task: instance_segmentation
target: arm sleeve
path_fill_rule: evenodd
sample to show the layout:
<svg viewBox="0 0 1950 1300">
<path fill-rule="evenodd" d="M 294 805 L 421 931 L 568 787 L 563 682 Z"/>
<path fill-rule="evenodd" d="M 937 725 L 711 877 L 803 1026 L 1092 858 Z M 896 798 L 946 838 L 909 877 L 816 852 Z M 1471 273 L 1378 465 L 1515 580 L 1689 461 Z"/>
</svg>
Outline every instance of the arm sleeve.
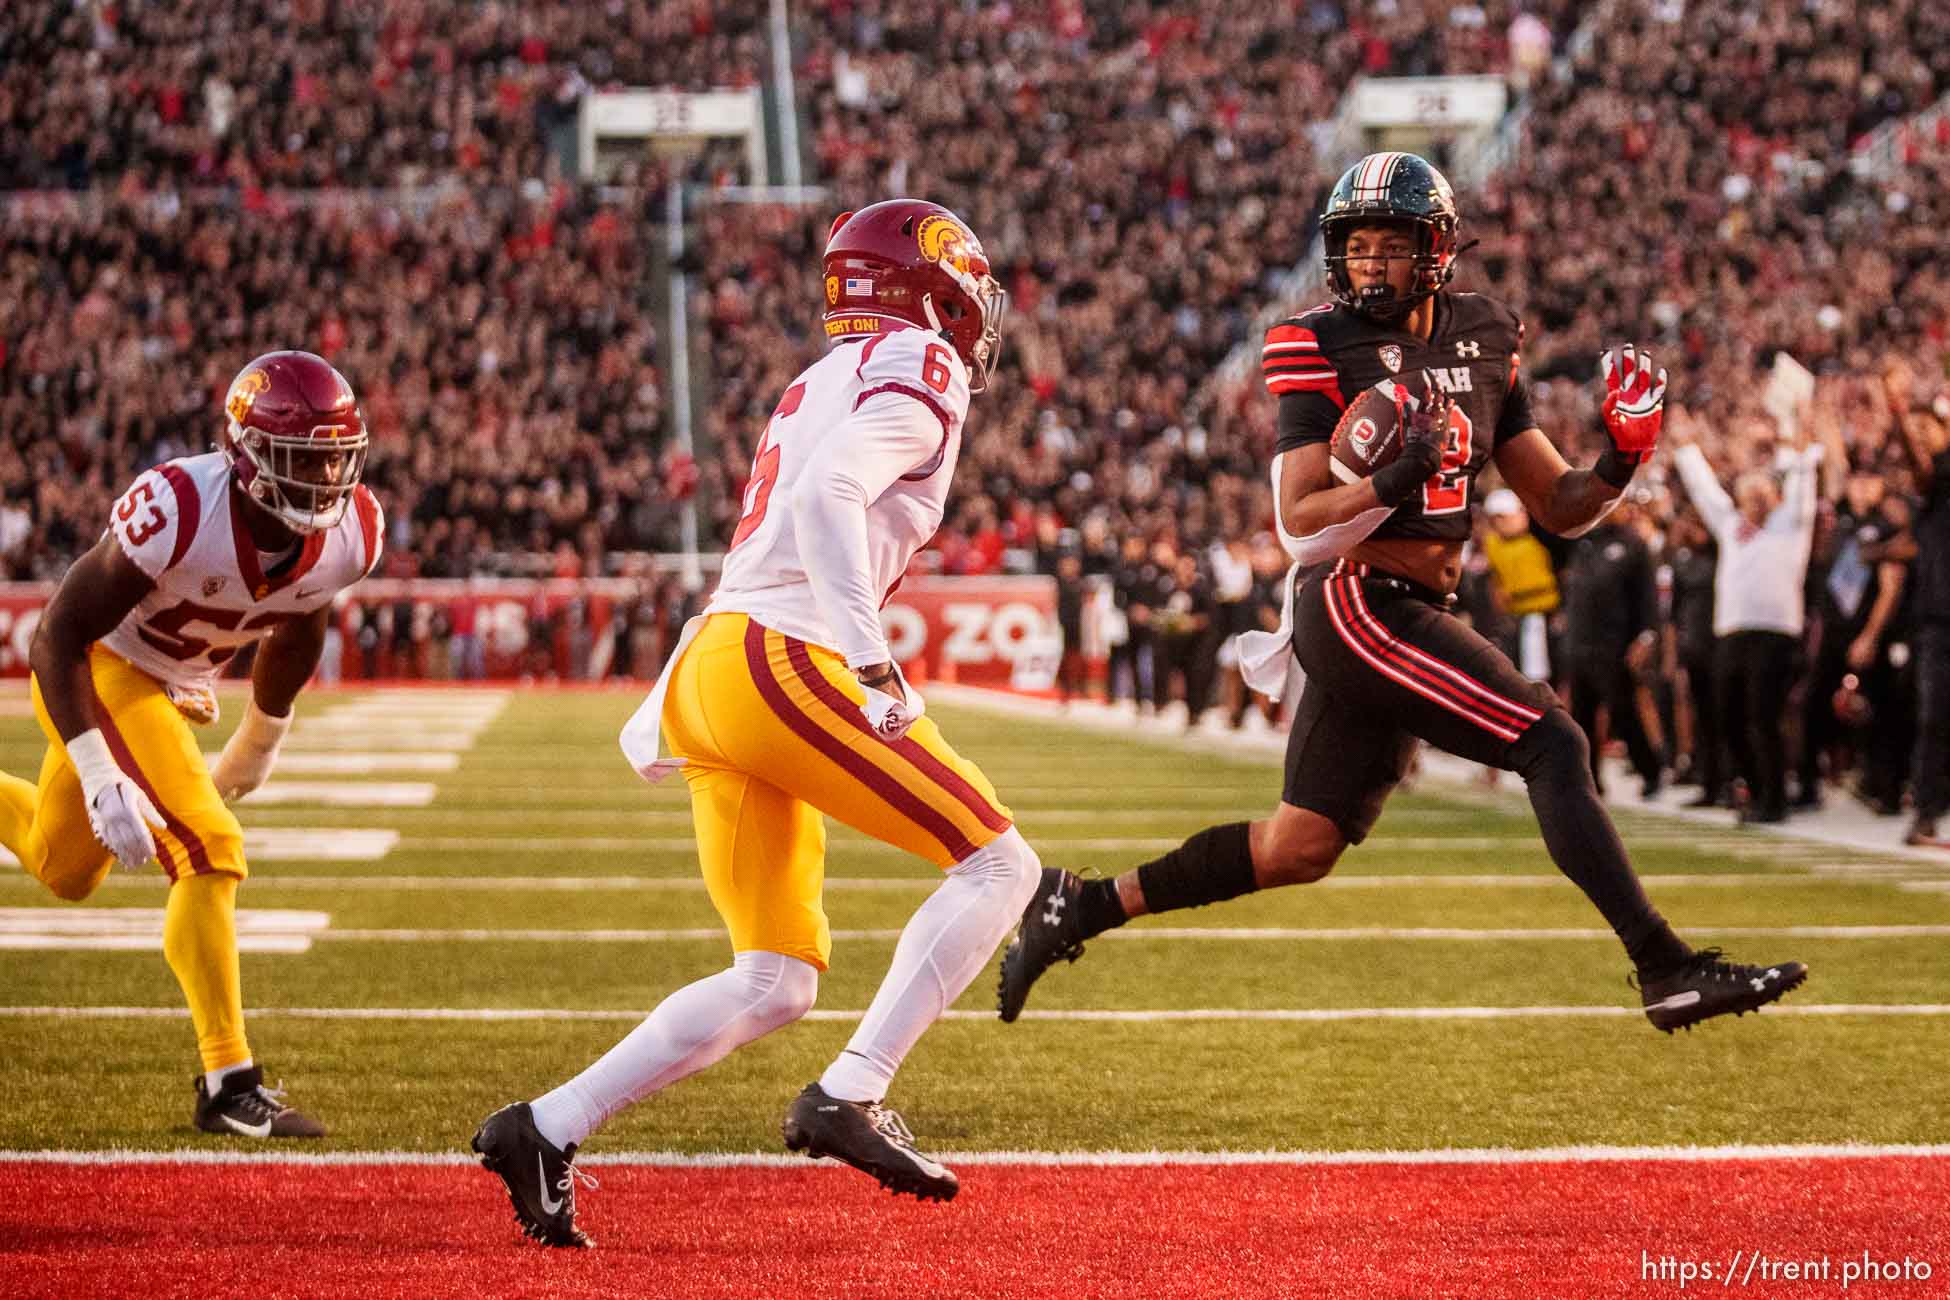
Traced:
<svg viewBox="0 0 1950 1300">
<path fill-rule="evenodd" d="M 801 564 L 821 612 L 850 668 L 888 660 L 888 647 L 878 613 L 883 593 L 875 588 L 866 509 L 904 475 L 937 471 L 944 456 L 949 427 L 946 410 L 905 390 L 869 385 L 849 420 L 821 441 L 805 464 L 790 497 Z"/>
<path fill-rule="evenodd" d="M 1696 445 L 1688 445 L 1678 449 L 1675 455 L 1675 464 L 1690 500 L 1713 535 L 1722 541 L 1732 530 L 1736 515 L 1732 501 L 1714 475 L 1703 454 Z"/>
<path fill-rule="evenodd" d="M 140 474 L 111 510 L 109 528 L 123 552 L 152 581 L 181 561 L 195 535 L 201 513 L 200 495 L 189 474 L 171 462 Z"/>
</svg>

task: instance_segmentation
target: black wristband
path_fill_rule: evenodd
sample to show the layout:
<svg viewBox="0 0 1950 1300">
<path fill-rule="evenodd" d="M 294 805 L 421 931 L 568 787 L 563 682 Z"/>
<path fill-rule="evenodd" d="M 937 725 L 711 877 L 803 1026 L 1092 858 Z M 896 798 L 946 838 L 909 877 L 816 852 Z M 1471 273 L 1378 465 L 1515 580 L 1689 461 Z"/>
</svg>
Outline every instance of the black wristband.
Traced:
<svg viewBox="0 0 1950 1300">
<path fill-rule="evenodd" d="M 1370 479 L 1378 500 L 1384 505 L 1394 508 L 1409 498 L 1433 471 L 1424 469 L 1421 463 L 1403 456 L 1374 472 Z"/>
<path fill-rule="evenodd" d="M 886 673 L 870 679 L 864 678 L 857 679 L 863 687 L 876 688 L 898 677 L 898 670 L 891 666 Z"/>
<path fill-rule="evenodd" d="M 1629 484 L 1642 459 L 1642 454 L 1622 452 L 1615 447 L 1610 447 L 1600 457 L 1593 468 L 1593 473 L 1608 485 L 1622 490 Z"/>
</svg>

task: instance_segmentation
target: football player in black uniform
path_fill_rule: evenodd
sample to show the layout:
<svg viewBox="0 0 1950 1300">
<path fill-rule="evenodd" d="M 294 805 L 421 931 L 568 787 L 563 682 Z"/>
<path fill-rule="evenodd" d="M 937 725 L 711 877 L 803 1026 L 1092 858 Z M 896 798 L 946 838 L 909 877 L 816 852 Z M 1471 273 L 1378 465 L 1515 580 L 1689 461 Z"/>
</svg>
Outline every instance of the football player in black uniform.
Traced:
<svg viewBox="0 0 1950 1300">
<path fill-rule="evenodd" d="M 1288 742 L 1283 800 L 1270 818 L 1203 829 L 1170 853 L 1109 881 L 1048 869 L 1001 964 L 1000 1015 L 1013 1021 L 1036 978 L 1058 959 L 1075 960 L 1084 941 L 1137 915 L 1206 904 L 1275 886 L 1316 881 L 1369 832 L 1421 741 L 1523 777 L 1550 856 L 1610 922 L 1634 964 L 1648 1020 L 1667 1033 L 1713 1016 L 1758 1009 L 1806 979 L 1802 963 L 1744 966 L 1684 944 L 1646 897 L 1594 786 L 1585 737 L 1547 686 L 1527 680 L 1501 652 L 1447 611 L 1460 577 L 1476 478 L 1490 460 L 1545 530 L 1576 536 L 1605 516 L 1657 442 L 1666 376 L 1630 346 L 1606 353 L 1604 419 L 1611 445 L 1592 469 L 1573 470 L 1535 424 L 1520 367 L 1522 326 L 1510 309 L 1482 295 L 1447 290 L 1459 249 L 1457 212 L 1448 182 L 1419 156 L 1385 152 L 1366 157 L 1338 180 L 1321 221 L 1333 301 L 1273 326 L 1262 351 L 1266 383 L 1279 402 L 1275 517 L 1296 568 L 1290 644 L 1307 676 Z M 1412 397 L 1399 457 L 1365 478 L 1337 481 L 1328 444 L 1343 408 L 1366 388 L 1399 375 Z"/>
</svg>

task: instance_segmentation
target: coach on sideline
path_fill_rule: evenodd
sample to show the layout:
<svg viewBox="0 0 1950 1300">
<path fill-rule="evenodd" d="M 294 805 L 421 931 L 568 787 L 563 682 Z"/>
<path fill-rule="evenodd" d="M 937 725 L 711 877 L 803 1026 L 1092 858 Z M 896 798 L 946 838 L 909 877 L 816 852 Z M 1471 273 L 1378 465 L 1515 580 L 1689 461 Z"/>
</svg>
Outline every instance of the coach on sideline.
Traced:
<svg viewBox="0 0 1950 1300">
<path fill-rule="evenodd" d="M 1718 643 L 1715 679 L 1720 717 L 1738 769 L 1750 782 L 1750 799 L 1740 818 L 1746 822 L 1786 821 L 1784 730 L 1787 698 L 1795 676 L 1795 656 L 1805 619 L 1804 587 L 1816 513 L 1816 470 L 1822 448 L 1810 445 L 1806 419 L 1795 420 L 1792 450 L 1782 453 L 1783 481 L 1760 469 L 1740 474 L 1730 499 L 1694 440 L 1702 425 L 1677 410 L 1670 425 L 1677 443 L 1676 466 L 1690 499 L 1718 544 L 1713 627 Z"/>
</svg>

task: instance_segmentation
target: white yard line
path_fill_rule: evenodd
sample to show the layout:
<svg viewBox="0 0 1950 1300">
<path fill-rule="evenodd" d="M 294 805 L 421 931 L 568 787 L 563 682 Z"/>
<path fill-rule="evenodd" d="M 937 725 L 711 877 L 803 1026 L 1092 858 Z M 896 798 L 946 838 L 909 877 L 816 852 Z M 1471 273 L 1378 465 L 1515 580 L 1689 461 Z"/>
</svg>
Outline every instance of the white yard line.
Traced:
<svg viewBox="0 0 1950 1300">
<path fill-rule="evenodd" d="M 254 874 L 250 883 L 253 891 L 272 888 L 386 892 L 706 892 L 705 882 L 698 876 L 647 876 L 623 874 L 592 876 L 332 875 L 277 873 Z M 1914 881 L 1896 868 L 1885 875 L 1761 873 L 1691 874 L 1641 874 L 1648 888 L 1760 888 L 1874 884 L 1919 891 L 1950 892 L 1950 882 Z M 1422 875 L 1337 873 L 1306 887 L 1310 890 L 1439 889 L 1575 889 L 1569 880 L 1555 873 Z M 916 892 L 937 888 L 939 876 L 918 875 L 881 878 L 827 877 L 823 887 L 836 891 Z M 102 887 L 162 888 L 170 882 L 158 872 L 140 875 L 110 874 Z M 40 882 L 28 876 L 0 873 L 0 886 L 41 889 Z M 596 845 L 640 845 L 640 840 L 595 840 Z M 564 841 L 583 848 L 591 841 Z M 0 865 L 10 861 L 0 850 Z"/>
<path fill-rule="evenodd" d="M 352 751 L 334 753 L 298 752 L 281 754 L 275 767 L 280 775 L 335 775 L 364 776 L 387 772 L 418 773 L 450 773 L 459 769 L 460 754 L 449 751 L 415 751 L 408 750 L 387 753 Z M 205 753 L 206 764 L 214 764 L 220 755 L 214 753 Z"/>
<path fill-rule="evenodd" d="M 163 947 L 165 910 L 161 908 L 29 908 L 0 908 L 0 950 L 69 951 L 161 951 Z M 330 917 L 326 912 L 245 908 L 235 912 L 236 944 L 240 952 L 294 954 L 308 951 L 316 935 L 329 927 Z"/>
<path fill-rule="evenodd" d="M 318 781 L 271 780 L 240 801 L 247 805 L 315 804 L 328 806 L 365 808 L 424 807 L 432 804 L 437 794 L 437 787 L 432 782 Z"/>
<path fill-rule="evenodd" d="M 1098 940 L 1125 942 L 1172 940 L 1306 942 L 1367 941 L 1499 942 L 1616 940 L 1614 932 L 1604 928 L 1467 928 L 1421 927 L 1252 928 L 1140 926 L 1104 932 Z M 644 929 L 512 928 L 329 929 L 318 935 L 319 939 L 388 943 L 517 941 L 555 943 L 723 941 L 727 936 L 721 927 Z M 1844 940 L 1950 938 L 1950 925 L 1797 926 L 1771 927 L 1693 925 L 1696 934 L 1748 939 L 1815 939 Z M 893 941 L 900 936 L 900 929 L 832 929 L 834 940 Z"/>
<path fill-rule="evenodd" d="M 372 862 L 384 859 L 400 842 L 400 833 L 392 829 L 275 827 L 250 826 L 243 831 L 246 861 L 255 864 L 300 861 Z M 138 883 L 168 883 L 157 868 L 138 874 L 110 873 L 107 883 L 118 885 Z M 0 883 L 40 885 L 27 875 L 0 874 Z M 16 857 L 0 847 L 0 866 L 20 866 Z"/>
<path fill-rule="evenodd" d="M 1221 1022 L 1287 1022 L 1555 1020 L 1593 1018 L 1640 1018 L 1641 1008 L 1606 1005 L 1506 1007 L 1447 1006 L 1283 1009 L 1275 1008 L 1109 1009 L 1024 1010 L 1023 1021 L 1131 1023 Z M 253 1007 L 249 1015 L 328 1021 L 521 1022 L 639 1022 L 649 1014 L 649 1009 L 364 1008 Z M 1950 1015 L 1950 1004 L 1811 1004 L 1790 1002 L 1767 1007 L 1766 1016 L 1939 1018 Z M 188 1019 L 187 1008 L 155 1006 L 0 1006 L 0 1017 L 72 1019 Z M 818 1022 L 856 1022 L 865 1011 L 814 1008 L 803 1019 Z M 994 1010 L 947 1010 L 942 1019 L 970 1022 L 994 1020 Z"/>
<path fill-rule="evenodd" d="M 1576 1146 L 1537 1148 L 1443 1148 L 1415 1150 L 1284 1151 L 1013 1151 L 940 1149 L 958 1165 L 1055 1167 L 1482 1165 L 1665 1162 L 1700 1163 L 1750 1161 L 1950 1158 L 1950 1144 L 1804 1144 L 1693 1146 Z M 83 1166 L 161 1165 L 382 1166 L 476 1166 L 477 1156 L 448 1151 L 291 1152 L 201 1147 L 161 1151 L 0 1150 L 0 1164 L 44 1163 Z M 819 1167 L 809 1158 L 779 1152 L 600 1152 L 577 1156 L 577 1165 L 694 1169 Z"/>
</svg>

